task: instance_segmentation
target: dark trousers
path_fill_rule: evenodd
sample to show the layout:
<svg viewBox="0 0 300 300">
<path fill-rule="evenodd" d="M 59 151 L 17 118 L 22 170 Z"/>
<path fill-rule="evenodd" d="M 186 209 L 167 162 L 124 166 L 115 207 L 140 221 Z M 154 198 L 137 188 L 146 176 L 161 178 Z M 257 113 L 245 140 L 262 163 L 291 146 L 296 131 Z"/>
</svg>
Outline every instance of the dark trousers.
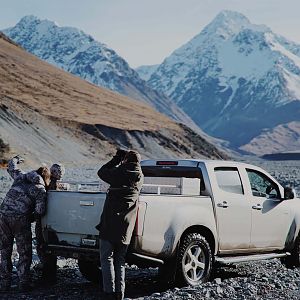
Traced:
<svg viewBox="0 0 300 300">
<path fill-rule="evenodd" d="M 37 252 L 39 259 L 42 264 L 42 277 L 45 279 L 53 279 L 53 281 L 56 277 L 57 267 L 57 256 L 46 253 L 44 247 L 45 243 L 44 238 L 42 232 L 42 228 L 41 219 L 37 219 L 36 222 L 35 230 L 37 245 Z"/>
<path fill-rule="evenodd" d="M 103 281 L 103 288 L 104 292 L 109 293 L 113 293 L 115 292 L 121 294 L 123 300 L 125 289 L 125 258 L 128 246 L 121 243 L 112 243 L 106 240 L 100 239 L 100 256 L 102 273 Z"/>
<path fill-rule="evenodd" d="M 30 268 L 32 260 L 32 240 L 31 225 L 30 221 L 27 217 L 5 216 L 0 214 L 0 273 L 1 285 L 10 285 L 13 265 L 11 260 L 13 248 L 14 239 L 16 240 L 17 250 L 19 257 L 17 267 L 17 271 L 20 283 L 28 283 L 30 280 Z"/>
</svg>

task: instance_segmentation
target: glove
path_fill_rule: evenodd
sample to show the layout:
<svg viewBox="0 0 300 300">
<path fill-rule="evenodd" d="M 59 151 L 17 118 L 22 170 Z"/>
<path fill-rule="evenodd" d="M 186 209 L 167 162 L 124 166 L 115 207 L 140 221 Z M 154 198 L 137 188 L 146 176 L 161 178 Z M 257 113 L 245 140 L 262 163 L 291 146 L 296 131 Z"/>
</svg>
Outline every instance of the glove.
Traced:
<svg viewBox="0 0 300 300">
<path fill-rule="evenodd" d="M 32 223 L 36 221 L 35 215 L 36 214 L 32 213 L 29 218 L 31 224 Z"/>
<path fill-rule="evenodd" d="M 24 159 L 19 155 L 16 156 L 12 159 L 16 159 L 17 160 L 17 164 L 20 164 L 24 162 Z"/>
<path fill-rule="evenodd" d="M 126 150 L 118 149 L 117 150 L 115 157 L 121 158 L 119 159 L 122 161 L 124 159 L 127 153 L 127 151 Z"/>
</svg>

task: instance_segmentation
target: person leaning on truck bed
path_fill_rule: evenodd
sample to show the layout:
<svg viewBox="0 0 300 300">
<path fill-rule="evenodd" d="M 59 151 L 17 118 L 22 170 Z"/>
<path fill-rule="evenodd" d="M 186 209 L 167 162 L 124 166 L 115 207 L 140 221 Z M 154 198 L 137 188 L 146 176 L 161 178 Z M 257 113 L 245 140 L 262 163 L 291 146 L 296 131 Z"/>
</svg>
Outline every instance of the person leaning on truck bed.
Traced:
<svg viewBox="0 0 300 300">
<path fill-rule="evenodd" d="M 45 254 L 44 247 L 45 242 L 43 237 L 42 230 L 41 218 L 37 218 L 36 221 L 35 231 L 37 244 L 37 253 L 42 266 L 42 273 L 41 284 L 51 284 L 56 282 L 57 262 L 57 256 L 49 254 Z M 50 183 L 47 190 L 61 190 L 59 191 L 69 190 L 70 188 L 68 184 L 59 182 L 62 178 L 65 173 L 65 168 L 63 164 L 54 163 L 50 169 Z"/>
<path fill-rule="evenodd" d="M 103 288 L 106 299 L 123 299 L 125 288 L 125 258 L 128 246 L 130 242 L 136 219 L 138 204 L 137 202 L 143 182 L 143 176 L 140 164 L 141 159 L 140 154 L 136 151 L 132 151 L 118 150 L 115 156 L 106 164 L 102 166 L 98 172 L 98 176 L 104 181 L 110 184 L 108 191 L 101 218 L 100 224 L 95 227 L 99 230 L 100 244 L 100 256 L 103 280 Z"/>
<path fill-rule="evenodd" d="M 1 256 L 0 265 L 0 291 L 5 292 L 9 290 L 11 286 L 11 276 L 13 266 L 11 259 L 14 239 L 16 240 L 17 250 L 19 254 L 19 259 L 17 267 L 17 271 L 19 279 L 19 290 L 24 292 L 30 290 L 30 268 L 32 260 L 32 240 L 31 223 L 34 215 L 41 216 L 45 213 L 46 205 L 46 187 L 49 183 L 50 179 L 50 170 L 46 167 L 40 167 L 38 170 L 27 173 L 20 171 L 19 164 L 24 161 L 18 155 L 9 161 L 7 170 L 14 181 L 11 188 L 6 195 L 0 207 L 0 252 Z"/>
</svg>

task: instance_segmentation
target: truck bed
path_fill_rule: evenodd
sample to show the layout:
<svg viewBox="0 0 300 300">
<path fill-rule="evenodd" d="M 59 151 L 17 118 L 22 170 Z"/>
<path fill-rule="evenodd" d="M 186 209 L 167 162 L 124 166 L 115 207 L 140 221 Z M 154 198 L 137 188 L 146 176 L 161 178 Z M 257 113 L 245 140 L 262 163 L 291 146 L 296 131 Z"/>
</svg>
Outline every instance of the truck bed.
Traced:
<svg viewBox="0 0 300 300">
<path fill-rule="evenodd" d="M 134 247 L 137 252 L 146 255 L 162 258 L 170 256 L 175 250 L 176 245 L 182 233 L 190 226 L 208 224 L 214 224 L 214 211 L 211 198 L 207 196 L 183 195 L 173 195 L 141 194 L 139 201 L 139 207 L 138 220 L 135 232 L 137 236 Z"/>
</svg>

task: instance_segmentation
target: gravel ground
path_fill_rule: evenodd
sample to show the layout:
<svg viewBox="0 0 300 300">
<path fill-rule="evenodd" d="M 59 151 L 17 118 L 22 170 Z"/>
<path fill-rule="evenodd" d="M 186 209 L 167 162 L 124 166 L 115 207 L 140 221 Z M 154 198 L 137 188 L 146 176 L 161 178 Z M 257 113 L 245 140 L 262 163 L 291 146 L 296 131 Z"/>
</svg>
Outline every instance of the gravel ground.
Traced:
<svg viewBox="0 0 300 300">
<path fill-rule="evenodd" d="M 133 266 L 127 267 L 126 280 L 126 297 L 132 299 L 249 299 L 300 299 L 300 269 L 286 269 L 277 258 L 269 261 L 255 262 L 232 265 L 217 269 L 214 274 L 212 281 L 196 287 L 170 288 L 159 285 L 158 269 L 139 269 Z M 13 287 L 11 292 L 4 294 L 0 294 L 0 299 L 75 299 L 100 299 L 101 292 L 98 286 L 89 282 L 82 277 L 78 269 L 76 261 L 72 259 L 65 259 L 61 258 L 57 261 L 59 266 L 57 284 L 50 287 L 45 287 L 39 286 L 38 281 L 40 275 L 40 271 L 37 264 L 38 262 L 35 249 L 33 255 L 32 275 L 34 288 L 32 292 L 25 294 L 17 293 L 17 278 L 14 267 L 13 283 Z M 295 174 L 295 183 L 299 183 L 299 178 L 300 162 L 290 163 L 278 163 L 274 164 L 270 163 L 265 163 L 263 167 L 279 177 L 283 181 L 288 181 L 289 174 Z M 83 171 L 75 168 L 67 170 L 66 180 L 78 180 L 91 181 L 96 180 L 96 171 L 97 167 L 92 167 Z M 4 170 L 0 170 L 0 201 L 4 196 L 11 183 L 10 179 Z M 14 252 L 13 260 L 15 265 L 17 258 L 16 252 Z"/>
<path fill-rule="evenodd" d="M 216 270 L 213 281 L 194 287 L 189 287 L 179 288 L 175 287 L 171 289 L 159 285 L 158 277 L 158 273 L 156 269 L 139 269 L 131 267 L 127 267 L 126 282 L 126 297 L 132 299 L 144 299 L 148 300 L 161 299 L 251 299 L 300 299 L 300 270 L 296 269 L 290 270 L 281 265 L 280 260 L 274 259 L 274 260 L 251 263 L 238 264 L 222 268 Z M 50 287 L 42 287 L 36 286 L 32 293 L 22 294 L 18 293 L 15 286 L 13 290 L 9 293 L 0 295 L 1 299 L 75 299 L 100 299 L 101 290 L 95 285 L 90 283 L 83 278 L 78 270 L 76 261 L 69 259 L 67 260 L 59 260 L 58 283 Z M 40 273 L 35 266 L 32 269 L 33 283 L 36 284 Z M 16 275 L 14 275 L 14 282 L 16 282 Z"/>
</svg>

